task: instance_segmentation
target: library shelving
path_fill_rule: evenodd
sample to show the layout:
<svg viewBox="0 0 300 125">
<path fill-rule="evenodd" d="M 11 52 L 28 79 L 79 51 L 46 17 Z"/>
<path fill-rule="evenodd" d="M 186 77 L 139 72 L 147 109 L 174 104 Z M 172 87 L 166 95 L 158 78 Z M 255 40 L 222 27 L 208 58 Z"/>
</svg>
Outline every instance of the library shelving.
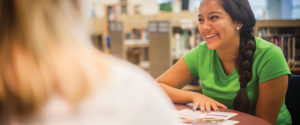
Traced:
<svg viewBox="0 0 300 125">
<path fill-rule="evenodd" d="M 181 28 L 181 24 L 182 20 L 190 20 L 192 26 L 197 28 L 197 13 L 192 13 L 184 11 L 180 13 L 162 12 L 156 15 L 142 15 L 138 14 L 132 15 L 122 15 L 118 16 L 116 20 L 123 22 L 123 36 L 125 36 L 124 41 L 123 53 L 127 53 L 122 57 L 133 63 L 150 72 L 154 78 L 160 75 L 169 68 L 170 68 L 173 63 L 179 58 L 174 55 L 176 45 L 175 45 L 173 29 L 177 29 L 175 27 Z M 194 29 L 184 29 L 186 36 L 186 31 L 189 32 L 187 37 L 190 41 L 191 34 L 195 35 Z M 156 22 L 157 24 L 156 31 L 154 31 L 149 28 L 151 24 L 150 22 Z M 166 32 L 161 32 L 161 27 L 166 24 L 167 26 Z M 161 58 L 156 56 L 162 56 L 166 57 L 162 59 L 155 59 L 157 58 Z M 134 38 L 137 36 L 142 36 L 140 37 Z M 155 44 L 157 40 L 157 45 Z"/>
<path fill-rule="evenodd" d="M 91 39 L 95 47 L 102 51 L 106 51 L 105 47 L 106 45 L 103 35 L 104 29 L 102 26 L 104 23 L 104 18 L 100 18 L 92 17 L 91 19 L 90 17 L 89 23 L 90 21 L 89 25 L 90 23 L 89 27 L 91 35 Z"/>
<path fill-rule="evenodd" d="M 162 74 L 163 73 L 168 70 L 172 63 L 171 62 L 171 51 L 170 32 L 170 22 L 168 21 L 150 21 L 149 24 L 148 28 L 150 37 L 149 38 L 150 42 L 149 43 L 149 58 L 150 66 L 149 71 L 151 75 L 155 78 Z"/>
<path fill-rule="evenodd" d="M 107 40 L 110 45 L 108 46 L 110 50 L 110 54 L 111 54 L 119 58 L 123 58 L 124 53 L 123 52 L 123 45 L 124 47 L 123 38 L 124 40 L 123 33 L 123 24 L 122 22 L 114 21 L 110 21 L 109 24 L 109 36 L 108 34 L 109 38 Z"/>
<path fill-rule="evenodd" d="M 147 25 L 148 21 L 147 16 L 139 15 L 122 15 L 117 19 L 122 22 L 123 22 L 124 26 L 124 30 L 123 33 L 124 38 L 123 42 L 124 42 L 123 50 L 124 56 L 123 54 L 123 59 L 125 59 L 145 70 L 148 71 L 149 67 L 149 60 L 148 56 L 149 44 L 149 33 L 147 29 Z"/>
<path fill-rule="evenodd" d="M 181 57 L 190 50 L 195 47 L 202 41 L 198 29 L 194 27 L 198 27 L 197 26 L 191 25 L 189 27 L 173 25 L 172 28 L 172 34 L 171 32 L 172 38 L 172 59 L 174 64 L 180 57 Z M 183 23 L 182 25 L 184 25 Z"/>
<path fill-rule="evenodd" d="M 149 46 L 149 42 L 148 40 L 136 39 L 126 39 L 124 43 L 124 49 L 123 49 L 126 54 L 125 57 L 125 59 L 134 64 L 147 71 L 149 71 L 149 65 L 150 67 L 148 53 Z"/>
</svg>

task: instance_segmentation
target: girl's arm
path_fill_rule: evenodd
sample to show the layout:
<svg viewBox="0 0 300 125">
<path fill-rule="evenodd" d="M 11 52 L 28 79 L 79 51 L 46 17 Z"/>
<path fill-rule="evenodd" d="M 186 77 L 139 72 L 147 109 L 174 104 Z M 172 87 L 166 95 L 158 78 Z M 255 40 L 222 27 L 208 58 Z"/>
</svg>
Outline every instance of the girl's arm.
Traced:
<svg viewBox="0 0 300 125">
<path fill-rule="evenodd" d="M 180 58 L 177 63 L 173 66 L 167 71 L 156 79 L 158 83 L 160 83 L 162 89 L 164 90 L 174 103 L 188 103 L 193 102 L 194 104 L 193 110 L 194 109 L 195 111 L 197 107 L 200 106 L 200 110 L 205 111 L 217 110 L 219 106 L 220 107 L 227 108 L 227 107 L 220 103 L 208 97 L 196 92 L 181 90 L 182 87 L 191 82 L 194 78 L 192 74 L 190 72 L 183 58 Z"/>
<path fill-rule="evenodd" d="M 288 75 L 283 75 L 278 77 L 259 84 L 258 93 L 258 99 L 256 107 L 256 116 L 257 116 L 273 124 L 275 124 L 282 105 L 287 91 L 288 83 Z"/>
</svg>

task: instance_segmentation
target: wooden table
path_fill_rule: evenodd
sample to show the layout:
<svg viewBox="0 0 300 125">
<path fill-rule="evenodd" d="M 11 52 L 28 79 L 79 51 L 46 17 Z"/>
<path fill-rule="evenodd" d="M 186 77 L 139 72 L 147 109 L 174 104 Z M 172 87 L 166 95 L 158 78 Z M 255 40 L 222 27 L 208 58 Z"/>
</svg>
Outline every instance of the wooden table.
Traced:
<svg viewBox="0 0 300 125">
<path fill-rule="evenodd" d="M 262 119 L 249 114 L 237 111 L 230 109 L 220 109 L 221 112 L 230 112 L 237 113 L 239 114 L 235 116 L 228 120 L 232 120 L 239 121 L 239 123 L 235 125 L 269 125 L 271 124 L 266 121 Z M 192 107 L 187 105 L 175 104 L 175 106 L 177 110 L 186 109 L 192 109 Z"/>
</svg>

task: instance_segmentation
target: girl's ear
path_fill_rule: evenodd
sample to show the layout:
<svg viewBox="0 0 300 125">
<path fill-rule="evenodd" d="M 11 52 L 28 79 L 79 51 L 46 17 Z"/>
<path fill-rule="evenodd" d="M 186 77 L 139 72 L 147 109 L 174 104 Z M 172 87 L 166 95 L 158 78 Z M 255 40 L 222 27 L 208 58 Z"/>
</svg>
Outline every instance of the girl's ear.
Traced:
<svg viewBox="0 0 300 125">
<path fill-rule="evenodd" d="M 235 27 L 236 25 L 236 30 L 238 31 L 242 28 L 243 24 L 241 23 L 236 23 Z"/>
<path fill-rule="evenodd" d="M 242 28 L 243 26 L 243 24 L 241 23 L 236 24 L 238 25 L 238 27 Z"/>
</svg>

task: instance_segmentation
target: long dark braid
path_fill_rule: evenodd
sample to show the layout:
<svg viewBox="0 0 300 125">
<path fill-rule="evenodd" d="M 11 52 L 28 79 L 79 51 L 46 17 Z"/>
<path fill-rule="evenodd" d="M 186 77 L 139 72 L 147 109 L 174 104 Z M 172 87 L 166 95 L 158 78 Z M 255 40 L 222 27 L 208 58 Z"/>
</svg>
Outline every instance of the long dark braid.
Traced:
<svg viewBox="0 0 300 125">
<path fill-rule="evenodd" d="M 236 57 L 236 62 L 239 76 L 240 88 L 234 100 L 233 105 L 234 109 L 235 109 L 242 112 L 248 112 L 250 108 L 250 103 L 247 94 L 246 89 L 247 83 L 251 80 L 252 76 L 252 69 L 254 53 L 256 49 L 255 38 L 253 34 L 253 28 L 255 25 L 256 21 L 248 0 L 219 0 L 219 1 L 224 9 L 230 16 L 233 22 L 239 23 L 243 25 L 242 26 L 240 30 L 240 40 L 239 53 L 237 59 Z"/>
<path fill-rule="evenodd" d="M 237 62 L 238 70 L 239 75 L 240 89 L 237 94 L 234 101 L 233 105 L 235 109 L 244 112 L 248 112 L 248 110 L 250 106 L 248 98 L 246 91 L 246 87 L 249 81 L 251 80 L 252 76 L 252 70 L 253 60 L 255 49 L 256 49 L 254 36 L 248 35 L 249 36 L 245 36 L 241 37 L 239 50 L 239 54 L 236 61 Z"/>
</svg>

